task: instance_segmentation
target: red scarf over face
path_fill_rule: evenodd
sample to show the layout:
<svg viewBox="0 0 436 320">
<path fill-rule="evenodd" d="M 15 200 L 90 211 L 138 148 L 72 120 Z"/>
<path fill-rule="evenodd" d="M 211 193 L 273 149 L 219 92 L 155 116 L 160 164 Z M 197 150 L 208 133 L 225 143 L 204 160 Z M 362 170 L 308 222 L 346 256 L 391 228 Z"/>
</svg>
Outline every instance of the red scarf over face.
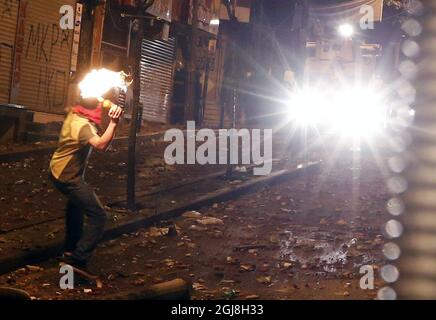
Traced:
<svg viewBox="0 0 436 320">
<path fill-rule="evenodd" d="M 93 109 L 88 109 L 80 105 L 77 105 L 73 107 L 72 112 L 76 114 L 78 114 L 84 117 L 98 125 L 100 125 L 102 120 L 102 107 L 100 102 L 97 107 Z"/>
</svg>

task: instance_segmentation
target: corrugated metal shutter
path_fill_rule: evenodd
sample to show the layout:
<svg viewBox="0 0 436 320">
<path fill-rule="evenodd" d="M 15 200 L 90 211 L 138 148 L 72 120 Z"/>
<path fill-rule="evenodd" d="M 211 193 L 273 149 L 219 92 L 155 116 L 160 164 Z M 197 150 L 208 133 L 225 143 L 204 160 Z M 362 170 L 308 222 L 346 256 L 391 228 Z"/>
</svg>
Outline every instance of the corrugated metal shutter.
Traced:
<svg viewBox="0 0 436 320">
<path fill-rule="evenodd" d="M 8 0 L 0 2 L 0 102 L 5 104 L 9 103 L 11 79 L 12 73 L 13 53 L 17 23 L 18 5 L 18 0 Z"/>
<path fill-rule="evenodd" d="M 169 111 L 171 104 L 171 99 L 173 87 L 173 77 L 175 49 L 175 39 L 170 39 L 169 41 L 157 40 L 148 40 L 144 39 L 142 44 L 141 73 L 141 88 L 140 101 L 143 107 L 143 119 L 146 120 L 161 123 L 168 123 Z"/>
<path fill-rule="evenodd" d="M 26 13 L 25 23 L 24 44 L 21 59 L 22 63 L 19 84 L 19 90 L 16 99 L 17 103 L 26 107 L 32 110 L 59 114 L 63 113 L 67 101 L 73 34 L 73 30 L 64 30 L 60 29 L 60 15 L 59 10 L 64 5 L 71 5 L 74 9 L 76 0 L 52 0 L 48 1 L 34 0 L 27 0 L 28 3 Z"/>
</svg>

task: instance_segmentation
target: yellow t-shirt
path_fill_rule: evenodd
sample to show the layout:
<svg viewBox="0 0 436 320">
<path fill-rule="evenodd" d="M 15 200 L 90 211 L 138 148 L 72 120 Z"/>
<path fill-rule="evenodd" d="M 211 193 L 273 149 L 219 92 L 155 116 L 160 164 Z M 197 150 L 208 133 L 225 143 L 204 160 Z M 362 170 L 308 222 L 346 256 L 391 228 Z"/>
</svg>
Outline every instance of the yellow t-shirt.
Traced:
<svg viewBox="0 0 436 320">
<path fill-rule="evenodd" d="M 94 123 L 80 115 L 70 112 L 65 119 L 59 138 L 59 145 L 52 158 L 50 164 L 50 169 L 53 176 L 60 181 L 65 182 L 76 181 L 84 176 L 88 158 L 92 150 L 91 146 L 89 144 L 90 139 L 97 135 L 97 129 Z"/>
</svg>

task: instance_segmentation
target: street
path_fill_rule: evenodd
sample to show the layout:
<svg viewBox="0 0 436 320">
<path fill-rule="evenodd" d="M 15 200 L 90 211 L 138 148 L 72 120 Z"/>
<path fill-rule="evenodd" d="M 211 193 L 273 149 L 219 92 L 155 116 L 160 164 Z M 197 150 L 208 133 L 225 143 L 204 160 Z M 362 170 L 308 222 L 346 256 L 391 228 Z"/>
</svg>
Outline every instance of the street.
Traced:
<svg viewBox="0 0 436 320">
<path fill-rule="evenodd" d="M 362 151 L 361 167 L 353 163 L 353 152 L 345 148 L 338 156 L 331 169 L 326 160 L 321 165 L 321 169 L 228 201 L 184 213 L 181 217 L 159 223 L 102 243 L 93 258 L 90 268 L 103 276 L 104 289 L 97 289 L 88 283 L 79 284 L 74 290 L 59 290 L 60 275 L 55 259 L 34 266 L 24 267 L 0 277 L 0 285 L 9 285 L 26 290 L 37 299 L 101 299 L 120 292 L 131 292 L 152 284 L 182 278 L 193 284 L 192 299 L 374 299 L 381 284 L 378 269 L 386 262 L 381 249 L 385 240 L 381 231 L 387 216 L 385 207 L 389 196 L 379 167 L 370 152 Z M 44 190 L 46 205 L 44 210 L 35 211 L 32 198 L 9 206 L 4 217 L 21 217 L 5 220 L 2 229 L 17 223 L 55 216 L 62 212 L 63 198 L 48 186 Z M 110 199 L 110 195 L 122 191 L 110 181 L 122 178 L 123 168 L 115 152 L 111 163 L 94 170 L 99 156 L 92 158 L 89 171 L 90 181 L 105 199 Z M 4 163 L 2 171 L 13 180 L 4 186 L 18 198 L 27 192 L 27 188 L 38 188 L 43 182 L 35 166 L 43 167 L 46 158 L 21 162 L 21 166 L 29 166 L 33 175 L 25 176 L 25 182 L 17 184 L 13 172 Z M 169 178 L 159 180 L 161 184 L 179 179 L 178 173 L 200 174 L 218 169 L 198 166 L 175 166 L 167 176 L 159 165 L 156 170 L 149 169 L 144 189 L 153 186 L 153 176 Z M 373 290 L 363 290 L 360 286 L 360 268 L 365 265 L 374 266 L 375 286 Z M 147 151 L 146 161 L 139 171 L 145 170 L 154 157 L 159 161 L 159 154 Z M 6 235 L 0 238 L 0 247 L 7 247 Z M 168 201 L 164 196 L 162 202 Z"/>
<path fill-rule="evenodd" d="M 271 316 L 271 311 L 282 311 L 262 302 L 271 301 L 291 310 L 289 300 L 392 300 L 436 298 L 436 182 L 436 110 L 436 48 L 436 5 L 428 0 L 7 0 L 0 4 L 0 300 L 60 300 L 179 301 L 173 305 L 151 308 L 172 319 L 185 316 L 213 317 L 211 305 L 223 310 L 225 302 L 231 313 L 214 313 L 215 317 Z M 261 306 L 262 314 L 250 311 L 250 306 Z"/>
</svg>

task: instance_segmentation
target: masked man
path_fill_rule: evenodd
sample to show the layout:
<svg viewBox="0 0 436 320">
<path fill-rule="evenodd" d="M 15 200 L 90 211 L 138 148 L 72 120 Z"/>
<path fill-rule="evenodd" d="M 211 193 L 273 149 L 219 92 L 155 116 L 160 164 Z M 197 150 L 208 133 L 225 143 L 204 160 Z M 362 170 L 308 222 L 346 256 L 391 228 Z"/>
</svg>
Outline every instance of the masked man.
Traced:
<svg viewBox="0 0 436 320">
<path fill-rule="evenodd" d="M 59 145 L 50 162 L 50 177 L 55 187 L 68 198 L 66 210 L 65 239 L 65 251 L 61 260 L 66 263 L 80 269 L 85 269 L 92 254 L 103 234 L 106 218 L 106 213 L 93 188 L 86 183 L 84 179 L 88 158 L 93 148 L 99 150 L 106 150 L 113 139 L 123 109 L 113 103 L 108 113 L 110 122 L 103 135 L 99 136 L 96 129 L 101 124 L 103 104 L 100 99 L 89 98 L 83 99 L 70 111 L 65 120 L 60 134 Z M 84 229 L 84 216 L 88 218 Z"/>
</svg>

